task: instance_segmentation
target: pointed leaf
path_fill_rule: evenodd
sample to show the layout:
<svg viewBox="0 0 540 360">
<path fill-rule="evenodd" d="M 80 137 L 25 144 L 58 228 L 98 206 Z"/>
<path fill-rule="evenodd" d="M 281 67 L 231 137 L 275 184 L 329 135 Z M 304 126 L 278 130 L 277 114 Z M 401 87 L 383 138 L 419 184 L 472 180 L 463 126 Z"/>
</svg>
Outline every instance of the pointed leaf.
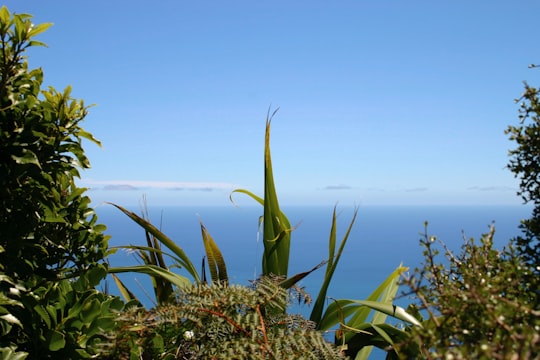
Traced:
<svg viewBox="0 0 540 360">
<path fill-rule="evenodd" d="M 149 222 L 136 214 L 118 205 L 111 203 L 107 203 L 116 207 L 117 208 L 155 237 L 178 257 L 182 266 L 186 269 L 196 282 L 200 282 L 199 274 L 191 261 L 184 251 L 169 238 L 153 225 Z"/>
<path fill-rule="evenodd" d="M 370 308 L 403 321 L 410 323 L 417 326 L 422 327 L 422 324 L 413 316 L 405 311 L 405 309 L 399 306 L 391 304 L 379 302 L 362 300 L 357 300 L 357 303 L 367 306 Z"/>
<path fill-rule="evenodd" d="M 349 236 L 357 216 L 358 209 L 355 209 L 353 217 L 343 238 L 340 244 L 337 255 L 335 253 L 337 221 L 336 211 L 336 207 L 334 207 L 331 229 L 329 239 L 329 251 L 328 264 L 326 270 L 325 276 L 309 319 L 319 325 L 323 312 L 324 305 L 326 301 L 327 291 L 332 279 Z"/>
<path fill-rule="evenodd" d="M 152 276 L 157 276 L 162 278 L 168 281 L 174 285 L 180 288 L 192 285 L 188 278 L 159 267 L 151 265 L 137 265 L 135 266 L 129 266 L 121 267 L 109 268 L 109 273 L 117 273 L 132 272 L 146 274 Z"/>
<path fill-rule="evenodd" d="M 30 30 L 28 35 L 29 37 L 33 37 L 45 31 L 54 24 L 50 23 L 43 23 L 35 26 Z"/>
<path fill-rule="evenodd" d="M 313 272 L 323 266 L 327 262 L 323 261 L 316 266 L 310 270 L 305 272 L 299 273 L 284 280 L 279 283 L 280 286 L 286 289 L 290 288 L 298 282 Z"/>
<path fill-rule="evenodd" d="M 120 293 L 126 302 L 135 301 L 140 302 L 137 298 L 125 285 L 116 274 L 112 273 L 111 274 L 111 275 L 120 292 Z"/>
<path fill-rule="evenodd" d="M 211 276 L 213 282 L 219 282 L 228 283 L 228 278 L 226 264 L 222 254 L 217 245 L 213 239 L 210 234 L 201 222 L 200 224 L 201 228 L 202 236 L 207 258 Z"/>
</svg>

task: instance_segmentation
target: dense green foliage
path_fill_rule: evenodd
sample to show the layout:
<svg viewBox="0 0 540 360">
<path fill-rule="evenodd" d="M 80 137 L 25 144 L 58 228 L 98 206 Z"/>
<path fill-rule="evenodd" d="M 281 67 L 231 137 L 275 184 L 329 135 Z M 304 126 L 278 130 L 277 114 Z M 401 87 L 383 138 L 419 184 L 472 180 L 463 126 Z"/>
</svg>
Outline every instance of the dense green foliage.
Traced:
<svg viewBox="0 0 540 360">
<path fill-rule="evenodd" d="M 401 350 L 409 358 L 448 359 L 536 359 L 540 351 L 540 310 L 535 298 L 529 289 L 537 289 L 539 285 L 538 279 L 530 276 L 532 269 L 516 252 L 511 242 L 500 251 L 493 246 L 494 227 L 482 237 L 479 244 L 472 239 L 465 239 L 460 253 L 456 254 L 435 238 L 425 233 L 421 243 L 424 248 L 425 261 L 420 269 L 416 269 L 414 275 L 405 279 L 418 308 L 427 316 L 422 328 L 416 327 L 411 329 L 412 336 L 402 343 Z M 442 251 L 444 258 L 439 260 Z"/>
<path fill-rule="evenodd" d="M 291 236 L 294 230 L 279 205 L 273 174 L 270 150 L 270 113 L 266 123 L 264 162 L 264 198 L 242 189 L 233 192 L 248 195 L 263 206 L 262 229 L 264 247 L 261 278 L 248 286 L 229 284 L 226 261 L 207 228 L 201 223 L 202 241 L 206 255 L 200 272 L 180 246 L 146 219 L 118 205 L 114 205 L 144 229 L 146 246 L 125 245 L 143 261 L 141 265 L 109 268 L 103 261 L 111 249 L 83 188 L 75 186 L 80 170 L 90 167 L 82 146 L 83 139 L 100 143 L 80 126 L 89 108 L 71 96 L 71 88 L 58 93 L 52 86 L 44 91 L 42 69 L 28 70 L 27 49 L 44 44 L 34 39 L 51 24 L 32 25 L 30 15 L 10 13 L 4 5 L 0 12 L 0 359 L 70 359 L 93 358 L 116 359 L 333 359 L 341 358 L 368 359 L 373 346 L 386 350 L 388 359 L 537 359 L 540 352 L 539 265 L 540 251 L 540 106 L 537 89 L 526 85 L 520 109 L 520 126 L 510 126 L 507 131 L 519 147 L 511 151 L 509 167 L 521 181 L 520 195 L 535 206 L 532 217 L 522 223 L 523 236 L 509 242 L 503 250 L 493 246 L 493 229 L 478 242 L 466 238 L 458 255 L 426 232 L 421 240 L 426 262 L 403 280 L 414 303 L 406 310 L 393 304 L 398 288 L 398 279 L 408 269 L 400 266 L 365 299 L 329 299 L 327 292 L 355 221 L 357 209 L 340 242 L 337 238 L 336 208 L 331 219 L 327 259 L 314 259 L 314 268 L 292 276 L 288 274 Z M 157 307 L 146 310 L 116 275 L 125 271 L 151 275 Z M 295 284 L 324 266 L 325 274 L 309 319 L 288 312 L 292 298 L 310 304 L 310 296 Z M 110 273 L 129 305 L 95 288 Z M 326 331 L 335 333 L 333 344 L 322 337 Z M 389 317 L 398 324 L 388 324 Z M 178 268 L 188 276 L 176 273 Z"/>
<path fill-rule="evenodd" d="M 102 261 L 108 250 L 107 238 L 102 232 L 105 226 L 96 224 L 97 217 L 89 206 L 90 200 L 74 182 L 81 169 L 88 168 L 89 164 L 82 147 L 82 138 L 98 142 L 79 126 L 88 112 L 82 101 L 71 98 L 69 88 L 60 93 L 51 87 L 42 91 L 43 72 L 39 69 L 29 70 L 25 52 L 32 46 L 44 45 L 33 38 L 49 28 L 50 24 L 33 25 L 28 14 L 12 14 L 5 6 L 0 9 L 0 284 L 0 352 L 3 358 L 26 358 L 33 359 L 56 358 L 74 359 L 88 357 L 99 351 L 98 341 L 103 330 L 114 326 L 113 308 L 121 309 L 122 303 L 93 289 L 107 273 Z"/>
<path fill-rule="evenodd" d="M 107 240 L 101 232 L 104 227 L 96 225 L 96 218 L 89 206 L 90 199 L 84 195 L 84 189 L 78 188 L 74 181 L 79 175 L 79 169 L 90 167 L 81 143 L 83 138 L 96 142 L 94 138 L 79 126 L 88 112 L 83 102 L 71 98 L 69 87 L 63 92 L 58 92 L 50 86 L 48 90 L 41 90 L 43 74 L 41 69 L 29 70 L 25 55 L 28 48 L 40 44 L 32 38 L 46 30 L 50 24 L 33 25 L 27 15 L 11 15 L 4 6 L 0 12 L 0 175 L 0 245 L 6 250 L 0 257 L 6 273 L 21 279 L 31 278 L 37 275 L 52 280 L 73 276 L 88 268 L 103 258 L 107 250 Z"/>
<path fill-rule="evenodd" d="M 276 279 L 262 278 L 251 287 L 236 285 L 215 284 L 211 286 L 203 284 L 194 285 L 179 292 L 175 303 L 148 311 L 133 309 L 123 314 L 121 318 L 121 330 L 114 339 L 116 346 L 112 358 L 123 357 L 133 359 L 145 358 L 176 359 L 337 359 L 342 357 L 337 349 L 323 339 L 321 332 L 315 330 L 315 325 L 298 315 L 288 315 L 283 312 L 272 312 L 268 309 L 284 309 L 288 306 L 289 296 L 287 291 L 281 287 Z"/>
<path fill-rule="evenodd" d="M 520 181 L 520 189 L 518 193 L 526 203 L 530 203 L 534 205 L 531 217 L 522 223 L 523 235 L 516 239 L 518 252 L 534 267 L 534 276 L 540 276 L 540 107 L 539 90 L 525 83 L 525 90 L 521 97 L 515 101 L 520 103 L 519 116 L 520 124 L 516 126 L 509 126 L 507 130 L 511 140 L 515 142 L 517 147 L 509 152 L 510 156 L 508 167 Z"/>
</svg>

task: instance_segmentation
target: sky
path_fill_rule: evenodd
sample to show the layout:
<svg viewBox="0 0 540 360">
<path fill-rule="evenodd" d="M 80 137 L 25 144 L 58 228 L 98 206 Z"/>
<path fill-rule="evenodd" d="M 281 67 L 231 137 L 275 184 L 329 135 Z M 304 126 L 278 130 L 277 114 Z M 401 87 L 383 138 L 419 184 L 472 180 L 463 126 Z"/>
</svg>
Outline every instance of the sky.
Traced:
<svg viewBox="0 0 540 360">
<path fill-rule="evenodd" d="M 266 114 L 279 108 L 272 121 L 271 146 L 275 181 L 281 205 L 516 205 L 522 202 L 516 194 L 519 182 L 507 168 L 509 150 L 515 146 L 504 132 L 508 126 L 518 124 L 518 106 L 514 101 L 523 92 L 523 80 L 537 86 L 540 70 L 527 68 L 530 63 L 540 63 L 540 47 L 537 43 L 539 2 L 535 0 L 511 1 L 416 1 L 379 0 L 307 1 L 179 1 L 127 1 L 9 0 L 3 2 L 11 12 L 33 14 L 35 23 L 52 22 L 53 26 L 38 38 L 49 46 L 28 51 L 30 66 L 44 69 L 44 85 L 61 90 L 71 84 L 73 97 L 94 105 L 82 125 L 102 142 L 102 148 L 87 142 L 84 146 L 93 168 L 83 171 L 78 185 L 87 187 L 94 203 L 109 201 L 124 205 L 138 204 L 145 195 L 150 205 L 230 205 L 230 191 L 242 187 L 262 196 L 264 180 L 263 155 Z M 252 204 L 245 196 L 234 195 L 237 204 Z"/>
</svg>

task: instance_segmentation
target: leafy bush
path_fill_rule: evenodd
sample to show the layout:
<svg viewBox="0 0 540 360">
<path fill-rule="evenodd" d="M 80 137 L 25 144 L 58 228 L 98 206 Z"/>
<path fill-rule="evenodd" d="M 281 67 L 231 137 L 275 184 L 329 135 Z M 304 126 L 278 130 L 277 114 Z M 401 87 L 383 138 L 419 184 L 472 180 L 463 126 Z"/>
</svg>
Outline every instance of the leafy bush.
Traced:
<svg viewBox="0 0 540 360">
<path fill-rule="evenodd" d="M 121 309 L 122 303 L 93 289 L 106 274 L 106 268 L 102 261 L 108 250 L 107 237 L 101 232 L 106 228 L 98 223 L 94 211 L 89 207 L 90 199 L 84 195 L 85 189 L 76 186 L 75 181 L 80 169 L 89 168 L 89 163 L 82 147 L 83 138 L 100 144 L 79 125 L 88 112 L 83 102 L 72 98 L 70 87 L 59 93 L 52 87 L 42 91 L 43 73 L 41 69 L 28 69 L 26 53 L 30 47 L 44 45 L 33 38 L 45 31 L 51 24 L 32 25 L 30 14 L 11 14 L 4 5 L 0 10 L 0 285 L 0 352 L 4 358 L 87 358 L 99 351 L 95 346 L 104 331 L 114 326 L 112 309 Z"/>
<path fill-rule="evenodd" d="M 71 98 L 69 86 L 64 92 L 58 92 L 50 86 L 48 90 L 41 90 L 43 74 L 41 69 L 29 70 L 25 54 L 29 47 L 42 44 L 32 38 L 47 29 L 51 24 L 32 25 L 29 15 L 17 14 L 12 16 L 4 5 L 0 12 L 0 141 L 0 244 L 6 251 L 0 255 L 5 272 L 23 279 L 31 278 L 36 275 L 52 280 L 81 273 L 103 258 L 107 251 L 106 237 L 102 234 L 103 226 L 96 224 L 96 217 L 89 205 L 90 199 L 83 195 L 85 190 L 76 186 L 74 181 L 79 175 L 79 168 L 88 168 L 89 164 L 82 147 L 83 138 L 99 143 L 79 125 L 88 112 L 83 102 Z"/>
<path fill-rule="evenodd" d="M 515 142 L 517 147 L 509 152 L 510 158 L 508 167 L 520 181 L 520 189 L 518 193 L 525 203 L 530 203 L 534 205 L 531 217 L 522 222 L 521 227 L 523 234 L 516 238 L 516 247 L 519 253 L 532 267 L 533 271 L 529 277 L 540 277 L 540 107 L 539 90 L 525 83 L 525 90 L 520 98 L 515 101 L 520 103 L 519 112 L 520 125 L 516 126 L 509 126 L 506 132 L 511 140 Z M 540 289 L 530 289 L 535 292 L 540 302 Z"/>
<path fill-rule="evenodd" d="M 411 337 L 401 345 L 401 352 L 412 358 L 418 357 L 417 350 L 425 359 L 537 359 L 540 352 L 540 311 L 534 295 L 528 289 L 538 289 L 538 279 L 529 276 L 532 269 L 516 252 L 512 241 L 505 249 L 497 250 L 493 245 L 494 227 L 488 233 L 482 236 L 479 244 L 473 239 L 466 239 L 459 254 L 454 253 L 434 237 L 425 233 L 421 243 L 424 248 L 425 261 L 422 268 L 416 270 L 413 276 L 404 279 L 404 283 L 409 287 L 418 308 L 427 318 L 422 327 L 411 328 Z M 445 259 L 439 260 L 441 251 Z M 536 279 L 534 283 L 527 282 L 531 279 Z"/>
</svg>

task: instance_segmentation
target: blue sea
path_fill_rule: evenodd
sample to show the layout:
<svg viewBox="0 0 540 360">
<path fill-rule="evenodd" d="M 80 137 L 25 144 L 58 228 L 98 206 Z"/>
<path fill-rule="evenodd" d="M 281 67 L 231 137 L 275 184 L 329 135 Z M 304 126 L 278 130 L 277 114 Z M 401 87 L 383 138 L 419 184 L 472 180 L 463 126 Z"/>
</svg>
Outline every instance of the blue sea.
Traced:
<svg viewBox="0 0 540 360">
<path fill-rule="evenodd" d="M 502 247 L 511 238 L 521 233 L 518 227 L 521 220 L 530 217 L 531 208 L 524 206 L 366 206 L 358 208 L 358 215 L 328 293 L 331 298 L 365 299 L 400 263 L 412 269 L 421 266 L 423 259 L 419 241 L 425 232 L 424 223 L 428 222 L 428 233 L 445 242 L 449 248 L 458 251 L 465 237 L 479 239 L 481 235 L 488 232 L 491 224 L 496 225 L 495 243 Z M 201 235 L 200 222 L 204 224 L 220 248 L 225 258 L 230 281 L 239 284 L 247 284 L 261 273 L 262 240 L 259 236 L 259 218 L 262 214 L 262 207 L 231 207 L 149 207 L 150 220 L 179 245 L 189 255 L 196 266 L 201 263 L 204 252 Z M 329 236 L 332 219 L 333 207 L 311 207 L 281 207 L 295 229 L 291 236 L 290 275 L 308 270 L 327 258 Z M 135 244 L 145 245 L 144 231 L 131 220 L 117 209 L 109 205 L 103 205 L 96 208 L 100 223 L 107 225 L 111 246 Z M 147 306 L 152 306 L 152 302 L 145 292 L 152 294 L 150 282 L 144 275 L 122 274 L 122 278 Z M 301 285 L 315 298 L 318 292 L 325 270 L 321 268 L 302 281 Z M 338 207 L 338 241 L 343 238 L 354 212 L 353 207 Z M 111 266 L 133 265 L 137 263 L 135 256 L 125 251 L 119 251 L 110 258 Z M 108 287 L 112 293 L 118 293 L 111 280 Z M 310 313 L 309 307 L 297 310 L 306 315 Z M 141 208 L 133 207 L 131 211 L 141 214 Z M 374 353 L 372 358 L 385 358 Z"/>
</svg>

